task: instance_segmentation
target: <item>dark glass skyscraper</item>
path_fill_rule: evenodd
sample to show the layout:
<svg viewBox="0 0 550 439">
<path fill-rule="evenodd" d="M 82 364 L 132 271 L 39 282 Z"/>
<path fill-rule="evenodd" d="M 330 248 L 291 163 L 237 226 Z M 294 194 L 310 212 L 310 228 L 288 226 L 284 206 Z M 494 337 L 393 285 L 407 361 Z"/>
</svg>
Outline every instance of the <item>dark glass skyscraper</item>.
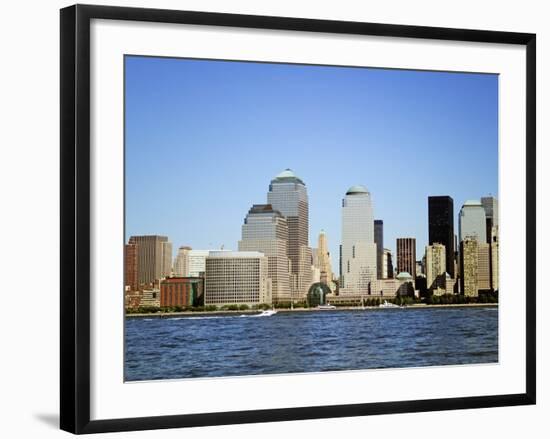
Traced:
<svg viewBox="0 0 550 439">
<path fill-rule="evenodd" d="M 382 280 L 383 276 L 383 257 L 384 251 L 383 228 L 383 220 L 374 220 L 374 240 L 377 246 L 377 278 Z"/>
<path fill-rule="evenodd" d="M 446 270 L 453 279 L 455 277 L 454 238 L 454 208 L 453 199 L 449 196 L 428 196 L 429 223 L 429 245 L 439 243 L 445 245 L 446 261 Z"/>
</svg>

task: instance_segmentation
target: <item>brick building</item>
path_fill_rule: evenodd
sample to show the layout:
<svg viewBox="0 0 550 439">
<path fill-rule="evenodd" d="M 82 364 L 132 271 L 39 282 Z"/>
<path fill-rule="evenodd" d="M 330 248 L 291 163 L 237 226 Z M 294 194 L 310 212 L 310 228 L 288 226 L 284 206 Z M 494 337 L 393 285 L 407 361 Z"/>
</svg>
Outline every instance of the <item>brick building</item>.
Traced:
<svg viewBox="0 0 550 439">
<path fill-rule="evenodd" d="M 160 286 L 160 306 L 165 307 L 178 306 L 182 307 L 193 306 L 199 306 L 204 304 L 203 294 L 204 292 L 204 279 L 200 277 L 170 277 L 161 281 Z"/>
<path fill-rule="evenodd" d="M 128 290 L 133 292 L 139 290 L 138 273 L 138 244 L 135 243 L 125 244 L 124 257 L 124 285 Z"/>
</svg>

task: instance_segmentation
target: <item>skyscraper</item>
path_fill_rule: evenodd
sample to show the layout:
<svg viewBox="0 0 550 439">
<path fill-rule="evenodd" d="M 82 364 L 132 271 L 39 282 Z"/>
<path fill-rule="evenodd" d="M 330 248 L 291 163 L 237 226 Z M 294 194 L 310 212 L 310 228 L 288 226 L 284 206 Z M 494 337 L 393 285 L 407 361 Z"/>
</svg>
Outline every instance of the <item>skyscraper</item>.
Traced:
<svg viewBox="0 0 550 439">
<path fill-rule="evenodd" d="M 287 169 L 275 177 L 270 183 L 267 198 L 269 204 L 286 218 L 288 227 L 288 254 L 291 264 L 291 287 L 293 299 L 305 298 L 311 282 L 311 265 L 312 257 L 311 250 L 308 246 L 309 220 L 309 208 L 306 184 L 289 169 Z"/>
<path fill-rule="evenodd" d="M 139 284 L 147 284 L 163 278 L 169 275 L 171 270 L 171 244 L 166 236 L 150 235 L 144 235 L 140 236 L 131 236 L 129 240 L 129 244 L 138 244 L 137 252 L 138 266 L 138 280 Z"/>
<path fill-rule="evenodd" d="M 383 220 L 374 220 L 374 239 L 377 246 L 377 278 L 382 279 L 383 277 L 383 257 L 384 251 L 383 228 Z"/>
<path fill-rule="evenodd" d="M 453 199 L 449 196 L 428 196 L 429 235 L 429 245 L 439 243 L 445 246 L 446 252 L 446 270 L 454 279 L 455 275 L 455 257 L 454 234 L 454 206 Z"/>
<path fill-rule="evenodd" d="M 490 246 L 491 250 L 491 287 L 493 291 L 498 291 L 499 287 L 499 245 L 498 230 L 498 226 L 493 227 L 491 238 L 491 242 Z"/>
<path fill-rule="evenodd" d="M 189 254 L 192 248 L 188 246 L 182 246 L 178 248 L 178 253 L 175 258 L 173 266 L 173 270 L 174 276 L 179 277 L 186 277 L 190 276 Z"/>
<path fill-rule="evenodd" d="M 416 277 L 416 238 L 397 238 L 396 242 L 397 254 L 397 269 L 398 273 L 406 272 L 410 274 L 414 280 Z"/>
<path fill-rule="evenodd" d="M 486 219 L 486 231 L 487 243 L 491 243 L 491 237 L 493 233 L 493 227 L 498 227 L 498 202 L 496 198 L 491 196 L 486 197 L 482 197 L 481 202 L 485 211 Z"/>
<path fill-rule="evenodd" d="M 446 248 L 441 244 L 435 243 L 426 247 L 426 272 L 427 288 L 430 290 L 441 288 L 445 288 L 446 260 Z"/>
<path fill-rule="evenodd" d="M 469 237 L 467 237 L 460 242 L 461 268 L 461 287 L 462 293 L 466 296 L 478 296 L 477 280 L 478 274 L 478 240 Z"/>
<path fill-rule="evenodd" d="M 491 251 L 490 244 L 483 242 L 478 244 L 478 262 L 477 285 L 478 291 L 483 290 L 481 291 L 487 292 L 491 290 Z"/>
<path fill-rule="evenodd" d="M 391 250 L 387 249 L 384 249 L 383 256 L 383 279 L 392 279 L 393 277 L 394 272 L 393 267 L 393 263 Z"/>
<path fill-rule="evenodd" d="M 368 294 L 372 288 L 372 284 L 377 278 L 376 247 L 374 240 L 374 219 L 371 195 L 365 187 L 360 185 L 351 187 L 347 192 L 342 204 L 342 230 L 341 263 L 340 293 Z"/>
<path fill-rule="evenodd" d="M 474 238 L 480 243 L 487 243 L 486 230 L 486 220 L 485 209 L 479 200 L 469 200 L 464 203 L 461 209 L 459 216 L 459 240 L 462 241 L 467 237 Z"/>
<path fill-rule="evenodd" d="M 172 259 L 173 255 L 172 248 L 172 243 L 167 241 L 162 243 L 161 247 L 162 251 L 161 272 L 161 277 L 166 277 L 171 276 L 172 272 Z"/>
<path fill-rule="evenodd" d="M 318 243 L 317 258 L 320 271 L 320 280 L 322 283 L 329 284 L 333 278 L 332 274 L 332 270 L 330 258 L 330 254 L 328 250 L 328 246 L 327 237 L 323 229 L 321 231 L 318 238 Z"/>
<path fill-rule="evenodd" d="M 124 261 L 125 283 L 125 287 L 128 287 L 129 291 L 136 291 L 139 289 L 138 270 L 138 245 L 134 243 L 130 243 L 125 245 Z"/>
<path fill-rule="evenodd" d="M 466 236 L 461 243 L 461 277 L 462 293 L 467 296 L 478 296 L 480 292 L 488 292 L 492 290 L 491 253 L 491 246 L 485 242 L 480 242 L 474 237 Z"/>
<path fill-rule="evenodd" d="M 238 245 L 239 251 L 257 251 L 263 253 L 268 259 L 268 276 L 272 282 L 272 291 L 273 301 L 278 302 L 287 302 L 291 300 L 291 294 L 289 283 L 290 279 L 289 270 L 289 261 L 287 253 L 288 239 L 288 227 L 286 218 L 278 211 L 268 204 L 254 205 L 249 211 L 244 221 L 242 228 L 242 238 Z"/>
</svg>

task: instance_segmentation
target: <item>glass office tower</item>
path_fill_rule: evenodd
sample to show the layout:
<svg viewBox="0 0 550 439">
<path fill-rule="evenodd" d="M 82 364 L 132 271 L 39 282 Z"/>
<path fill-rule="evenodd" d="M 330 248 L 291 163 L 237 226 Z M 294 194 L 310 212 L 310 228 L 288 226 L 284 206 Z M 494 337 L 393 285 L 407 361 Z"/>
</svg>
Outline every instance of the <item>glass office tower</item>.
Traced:
<svg viewBox="0 0 550 439">
<path fill-rule="evenodd" d="M 305 299 L 312 279 L 311 269 L 312 259 L 312 252 L 308 245 L 309 221 L 309 209 L 306 185 L 292 170 L 287 169 L 275 177 L 270 183 L 267 198 L 268 203 L 286 218 L 288 227 L 288 255 L 291 264 L 290 275 L 290 280 L 293 299 Z"/>
</svg>

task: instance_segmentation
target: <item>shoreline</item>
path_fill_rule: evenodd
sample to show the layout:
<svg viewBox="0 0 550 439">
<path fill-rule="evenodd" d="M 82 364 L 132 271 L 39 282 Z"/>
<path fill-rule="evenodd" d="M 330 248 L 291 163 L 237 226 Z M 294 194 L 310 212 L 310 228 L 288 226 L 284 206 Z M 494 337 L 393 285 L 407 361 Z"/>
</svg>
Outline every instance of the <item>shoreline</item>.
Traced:
<svg viewBox="0 0 550 439">
<path fill-rule="evenodd" d="M 125 318 L 162 318 L 181 317 L 204 316 L 220 316 L 243 315 L 254 315 L 260 313 L 262 310 L 227 310 L 221 311 L 191 311 L 169 312 L 143 313 L 125 313 Z M 356 306 L 344 306 L 333 309 L 303 308 L 287 309 L 276 309 L 277 313 L 310 312 L 322 312 L 355 311 L 362 311 L 367 310 L 372 311 L 389 309 L 376 306 L 365 306 L 364 308 Z M 443 308 L 459 308 L 482 307 L 498 307 L 498 303 L 472 303 L 468 304 L 434 304 L 430 305 L 424 304 L 413 304 L 394 309 L 420 309 Z"/>
</svg>

